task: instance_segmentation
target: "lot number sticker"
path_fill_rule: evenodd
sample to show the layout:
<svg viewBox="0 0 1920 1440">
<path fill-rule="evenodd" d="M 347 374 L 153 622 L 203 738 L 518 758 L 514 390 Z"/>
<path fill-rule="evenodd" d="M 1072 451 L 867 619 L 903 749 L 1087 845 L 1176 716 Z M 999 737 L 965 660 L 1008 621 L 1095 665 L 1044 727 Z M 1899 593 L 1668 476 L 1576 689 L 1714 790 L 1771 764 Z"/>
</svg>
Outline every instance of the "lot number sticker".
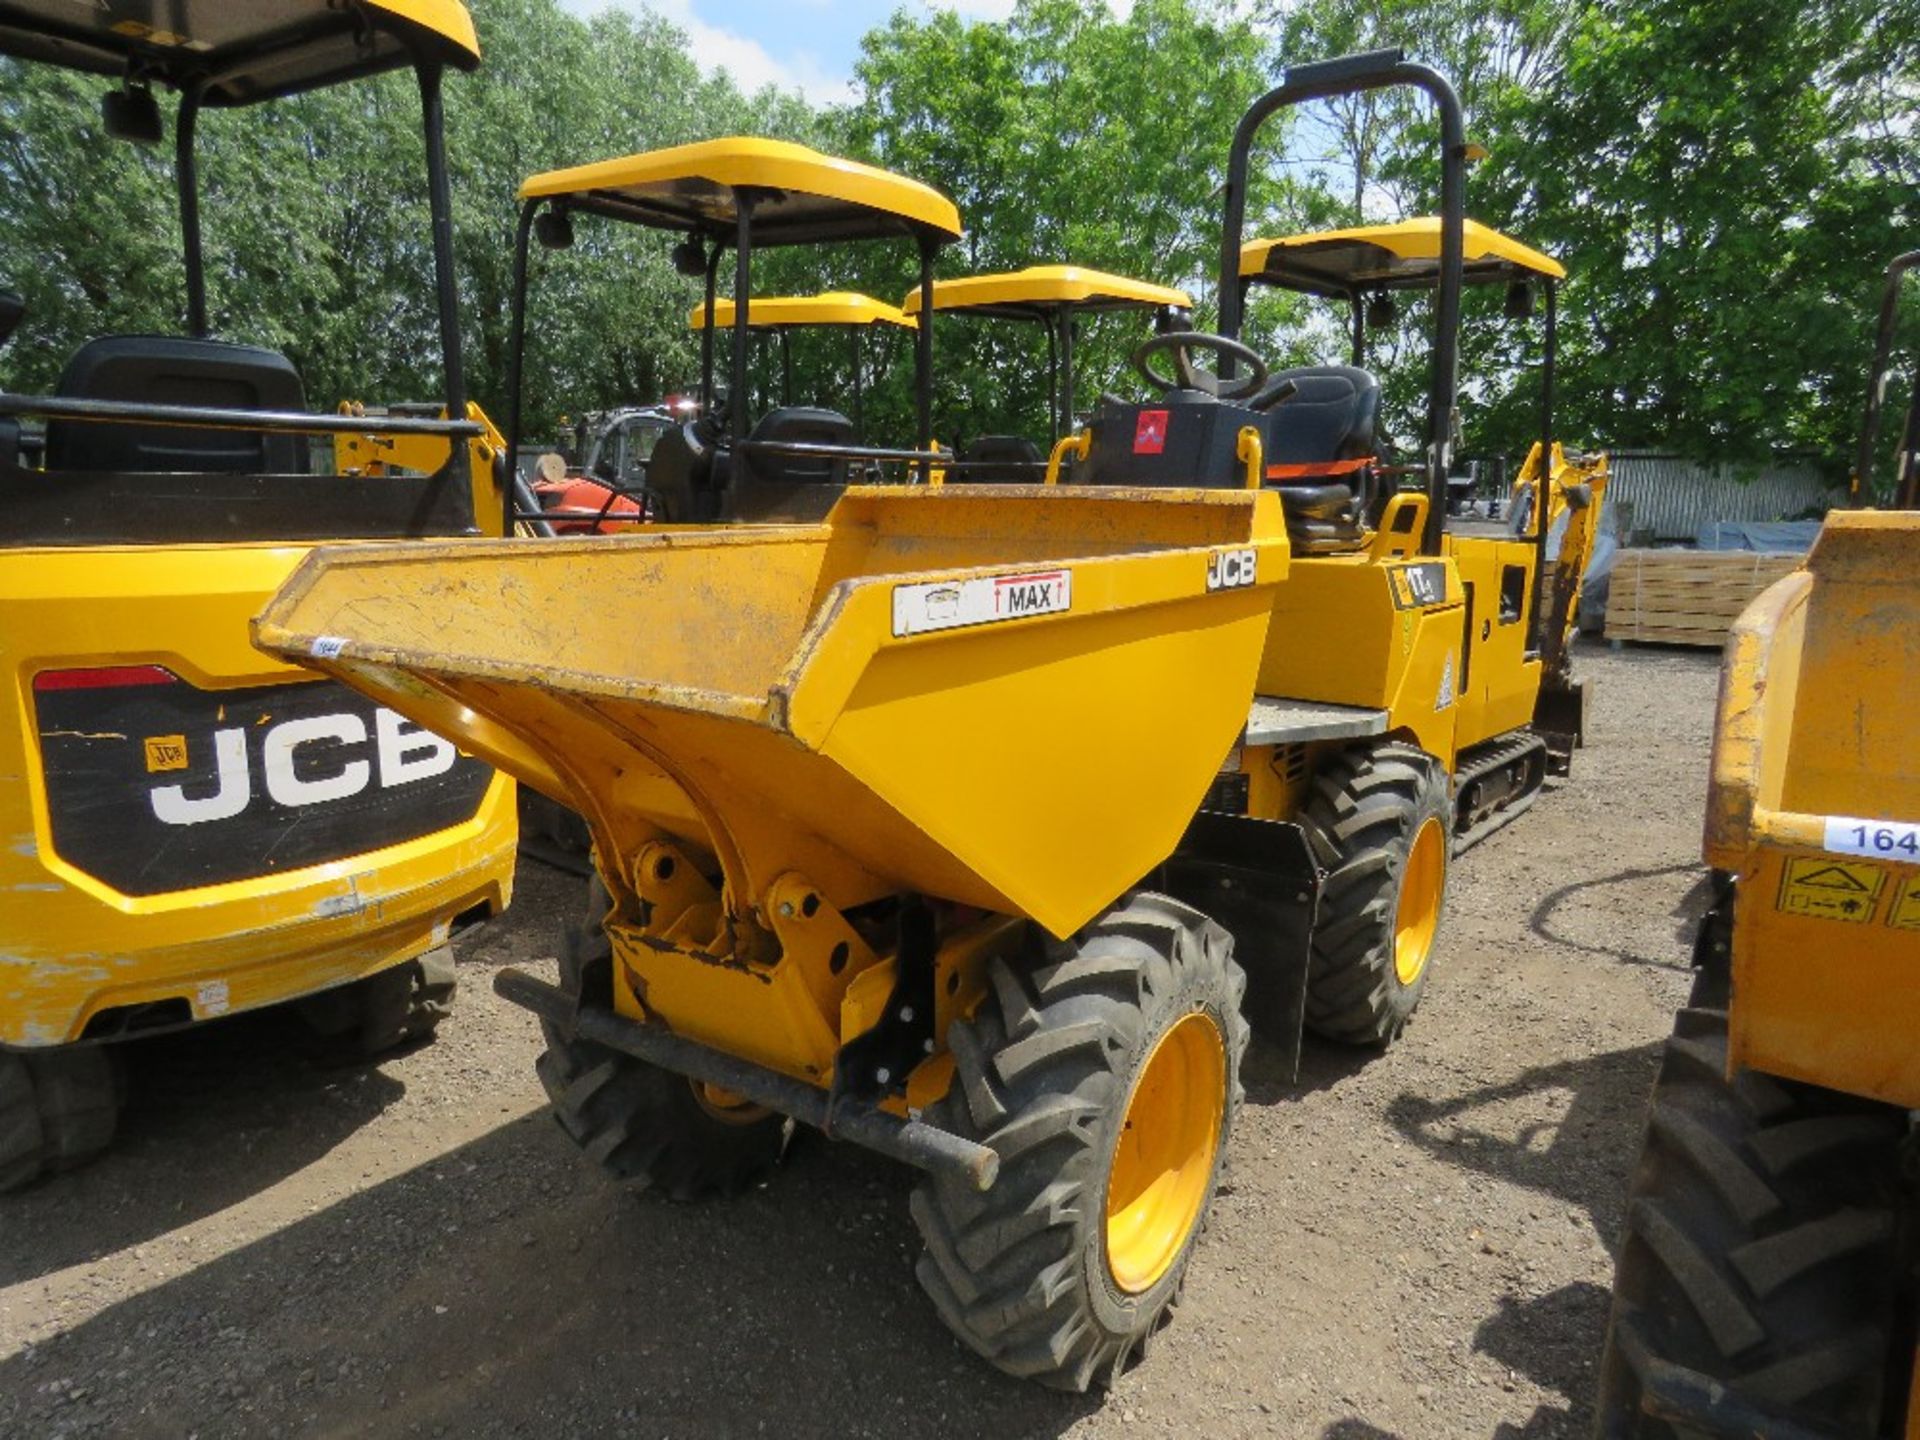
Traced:
<svg viewBox="0 0 1920 1440">
<path fill-rule="evenodd" d="M 1068 611 L 1071 607 L 1071 571 L 1059 570 L 897 586 L 893 592 L 893 635 L 899 637 Z"/>
<path fill-rule="evenodd" d="M 1909 863 L 1920 863 L 1920 824 L 1829 815 L 1825 821 L 1824 848 L 1829 852 L 1882 858 Z"/>
<path fill-rule="evenodd" d="M 1788 858 L 1777 903 L 1779 912 L 1864 925 L 1873 919 L 1887 871 L 1876 865 L 1830 860 L 1818 857 Z"/>
</svg>

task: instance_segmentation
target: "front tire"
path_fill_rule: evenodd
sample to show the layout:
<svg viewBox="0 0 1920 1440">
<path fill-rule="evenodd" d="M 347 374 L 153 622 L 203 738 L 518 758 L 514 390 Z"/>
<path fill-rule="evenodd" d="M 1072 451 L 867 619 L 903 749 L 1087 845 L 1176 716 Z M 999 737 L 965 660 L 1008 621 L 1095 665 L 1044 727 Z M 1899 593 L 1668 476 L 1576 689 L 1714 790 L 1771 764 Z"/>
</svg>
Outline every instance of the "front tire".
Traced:
<svg viewBox="0 0 1920 1440">
<path fill-rule="evenodd" d="M 675 1201 L 692 1201 L 714 1193 L 734 1195 L 765 1177 L 781 1159 L 788 1131 L 785 1118 L 623 1053 L 569 1035 L 551 1022 L 541 1021 L 547 1047 L 535 1066 L 561 1129 L 613 1178 L 635 1189 L 656 1189 Z M 571 995 L 602 1004 L 611 1002 L 613 956 L 603 925 L 610 901 L 598 876 L 589 881 L 586 922 L 566 930 L 560 961 L 560 985 Z"/>
<path fill-rule="evenodd" d="M 973 1021 L 956 1021 L 947 1037 L 957 1066 L 952 1088 L 928 1113 L 931 1123 L 993 1147 L 1002 1159 L 999 1179 L 984 1195 L 956 1179 L 927 1177 L 912 1196 L 912 1212 L 927 1248 L 916 1273 L 943 1320 L 964 1343 L 1004 1371 L 1071 1392 L 1111 1383 L 1145 1348 L 1176 1300 L 1215 1189 L 1242 1092 L 1238 1073 L 1249 1033 L 1239 1010 L 1246 985 L 1226 931 L 1199 912 L 1161 895 L 1138 892 L 1065 942 L 1045 941 L 1031 956 L 991 962 L 991 991 Z"/>
<path fill-rule="evenodd" d="M 1326 872 L 1312 946 L 1306 1024 L 1324 1038 L 1347 1044 L 1382 1046 L 1392 1043 L 1412 1018 L 1426 987 L 1443 907 L 1451 847 L 1452 807 L 1447 776 L 1438 759 L 1412 745 L 1389 742 L 1349 748 L 1330 761 L 1315 778 L 1300 820 L 1317 862 Z"/>
<path fill-rule="evenodd" d="M 1634 1174 L 1601 1375 L 1597 1434 L 1605 1440 L 1686 1440 L 1727 1433 L 1724 1428 L 1653 1416 L 1660 1395 L 1682 1394 L 1717 1411 L 1740 1407 L 1753 1434 L 1887 1435 L 1912 1355 L 1896 1341 L 1902 1211 L 1912 1225 L 1912 1196 L 1901 1201 L 1898 1176 L 1906 1117 L 1891 1107 L 1747 1072 L 1727 1080 L 1726 980 L 1703 973 L 1689 1008 L 1680 1012 L 1653 1092 L 1646 1139 Z"/>
</svg>

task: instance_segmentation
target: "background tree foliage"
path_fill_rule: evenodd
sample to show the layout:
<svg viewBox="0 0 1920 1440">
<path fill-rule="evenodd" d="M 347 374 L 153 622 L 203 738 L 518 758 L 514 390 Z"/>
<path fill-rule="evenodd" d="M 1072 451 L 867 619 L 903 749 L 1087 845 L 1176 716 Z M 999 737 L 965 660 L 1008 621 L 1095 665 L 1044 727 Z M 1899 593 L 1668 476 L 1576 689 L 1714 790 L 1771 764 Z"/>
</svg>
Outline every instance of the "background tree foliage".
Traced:
<svg viewBox="0 0 1920 1440">
<path fill-rule="evenodd" d="M 864 41 L 856 101 L 824 110 L 701 75 L 680 32 L 652 15 L 575 19 L 550 0 L 474 0 L 486 63 L 449 84 L 450 146 L 470 388 L 501 414 L 515 188 L 531 171 L 741 131 L 793 138 L 905 171 L 954 195 L 969 229 L 941 260 L 942 275 L 1065 260 L 1186 286 L 1211 324 L 1219 198 L 1228 144 L 1239 113 L 1292 62 L 1394 43 L 1452 76 L 1488 158 L 1469 180 L 1470 212 L 1560 255 L 1573 275 L 1563 298 L 1563 432 L 1583 442 L 1666 447 L 1708 460 L 1810 452 L 1838 475 L 1850 458 L 1879 269 L 1920 222 L 1920 0 L 1273 0 L 1251 12 L 1208 0 L 1140 0 L 1123 20 L 1097 2 L 1022 0 L 1004 25 L 904 9 Z M 409 75 L 203 120 L 204 209 L 215 331 L 284 349 L 303 371 L 311 400 L 427 398 L 439 387 L 416 101 Z M 177 330 L 183 305 L 169 146 L 148 152 L 107 140 L 96 122 L 100 82 L 0 61 L 0 176 L 12 196 L 0 280 L 25 295 L 29 319 L 0 356 L 0 384 L 47 389 L 79 341 L 106 332 Z M 527 396 L 533 432 L 563 412 L 655 398 L 695 382 L 698 352 L 685 320 L 699 289 L 668 264 L 670 237 L 583 218 L 572 251 L 536 254 Z M 1262 234 L 1432 210 L 1438 190 L 1431 117 L 1417 98 L 1387 95 L 1314 106 L 1267 131 L 1248 229 Z M 937 329 L 941 437 L 1045 429 L 1045 337 L 1006 323 L 948 320 Z M 1469 307 L 1462 405 L 1475 449 L 1519 448 L 1532 434 L 1537 337 L 1498 319 L 1498 295 Z M 909 246 L 876 244 L 855 250 L 768 252 L 755 270 L 762 292 L 842 286 L 899 300 L 914 276 Z M 1297 297 L 1263 296 L 1249 315 L 1249 338 L 1278 362 L 1342 356 L 1345 318 Z M 1417 302 L 1377 344 L 1397 440 L 1418 442 L 1427 315 Z M 1125 355 L 1148 331 L 1138 318 L 1111 317 L 1083 330 L 1080 401 L 1125 383 Z M 873 439 L 909 437 L 911 348 L 898 340 L 869 347 L 881 373 L 867 409 Z M 800 338 L 795 367 L 825 402 L 845 396 L 844 336 Z"/>
</svg>

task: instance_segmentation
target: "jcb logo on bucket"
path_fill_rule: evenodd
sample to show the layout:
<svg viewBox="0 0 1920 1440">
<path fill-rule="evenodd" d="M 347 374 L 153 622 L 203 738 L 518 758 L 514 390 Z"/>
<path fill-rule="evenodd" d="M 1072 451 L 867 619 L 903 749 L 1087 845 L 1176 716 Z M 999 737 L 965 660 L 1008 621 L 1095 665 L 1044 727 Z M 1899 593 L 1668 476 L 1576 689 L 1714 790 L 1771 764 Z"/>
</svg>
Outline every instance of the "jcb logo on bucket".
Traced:
<svg viewBox="0 0 1920 1440">
<path fill-rule="evenodd" d="M 1257 552 L 1250 548 L 1226 550 L 1215 550 L 1209 554 L 1207 577 L 1207 589 L 1211 591 L 1252 586 L 1256 582 L 1257 564 Z"/>
<path fill-rule="evenodd" d="M 268 798 L 290 809 L 322 804 L 355 796 L 376 783 L 385 790 L 441 776 L 454 767 L 458 752 L 452 744 L 383 708 L 374 711 L 372 737 L 362 716 L 346 712 L 290 719 L 257 732 L 257 777 Z M 256 763 L 247 728 L 234 726 L 214 730 L 212 743 L 217 779 L 210 792 L 201 785 L 193 795 L 180 783 L 151 788 L 148 798 L 156 818 L 169 825 L 188 826 L 229 819 L 244 812 L 255 797 Z"/>
</svg>

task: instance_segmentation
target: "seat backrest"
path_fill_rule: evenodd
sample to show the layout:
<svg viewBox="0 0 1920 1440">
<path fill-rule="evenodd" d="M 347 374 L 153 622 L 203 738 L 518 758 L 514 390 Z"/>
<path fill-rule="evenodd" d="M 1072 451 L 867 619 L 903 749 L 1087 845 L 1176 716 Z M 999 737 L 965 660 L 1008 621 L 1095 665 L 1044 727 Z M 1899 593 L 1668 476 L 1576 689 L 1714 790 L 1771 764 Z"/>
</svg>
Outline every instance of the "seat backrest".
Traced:
<svg viewBox="0 0 1920 1440">
<path fill-rule="evenodd" d="M 750 447 L 755 442 L 805 443 L 844 446 L 853 445 L 853 423 L 841 413 L 821 408 L 793 406 L 772 410 L 758 422 L 748 436 L 749 448 L 733 459 L 730 481 L 723 504 L 722 519 L 753 521 L 813 521 L 825 516 L 849 481 L 850 467 L 846 458 L 764 452 Z"/>
<path fill-rule="evenodd" d="M 716 451 L 703 434 L 699 421 L 674 426 L 663 432 L 651 451 L 646 472 L 646 485 L 655 498 L 660 518 L 673 523 L 701 523 L 716 519 L 715 488 Z"/>
<path fill-rule="evenodd" d="M 0 346 L 5 344 L 25 314 L 25 303 L 22 297 L 10 291 L 0 290 Z"/>
<path fill-rule="evenodd" d="M 748 436 L 749 442 L 807 443 L 846 446 L 853 444 L 853 425 L 847 417 L 829 409 L 801 406 L 787 406 L 774 409 L 761 418 Z M 842 458 L 747 451 L 743 473 L 755 482 L 789 484 L 846 484 L 849 463 Z"/>
<path fill-rule="evenodd" d="M 284 355 L 258 347 L 201 339 L 155 336 L 110 336 L 88 342 L 72 357 L 56 385 L 56 397 L 249 410 L 305 411 L 305 394 L 298 372 Z M 79 422 L 54 418 L 47 425 L 46 466 L 51 470 L 156 473 L 304 474 L 304 436 L 162 425 Z"/>
<path fill-rule="evenodd" d="M 964 446 L 957 458 L 961 466 L 950 473 L 950 483 L 997 484 L 1037 484 L 1043 479 L 1043 457 L 1036 443 L 1024 436 L 980 436 Z"/>
<path fill-rule="evenodd" d="M 1376 454 L 1375 432 L 1380 402 L 1379 380 L 1365 370 L 1347 366 L 1313 366 L 1279 371 L 1270 380 L 1293 380 L 1297 390 L 1273 411 L 1267 425 L 1265 461 L 1277 465 L 1319 464 L 1362 458 Z"/>
</svg>

